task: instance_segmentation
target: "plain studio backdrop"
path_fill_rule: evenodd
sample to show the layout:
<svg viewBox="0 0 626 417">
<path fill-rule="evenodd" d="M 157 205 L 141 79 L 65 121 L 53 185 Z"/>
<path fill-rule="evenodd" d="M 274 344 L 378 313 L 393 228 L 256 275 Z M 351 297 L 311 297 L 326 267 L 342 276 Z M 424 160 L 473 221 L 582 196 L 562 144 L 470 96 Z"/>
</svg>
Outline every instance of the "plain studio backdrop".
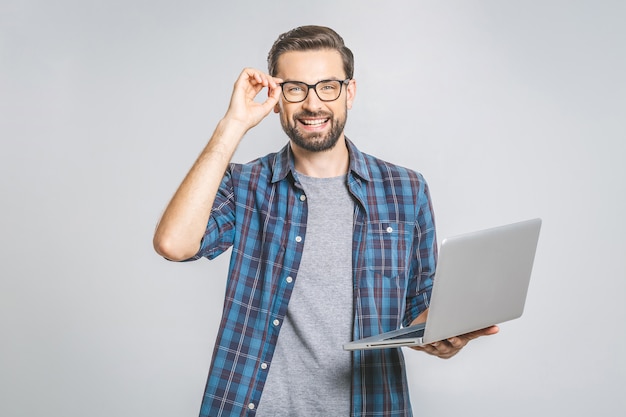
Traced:
<svg viewBox="0 0 626 417">
<path fill-rule="evenodd" d="M 225 112 L 234 81 L 244 66 L 266 69 L 266 54 L 277 35 L 300 24 L 330 25 L 342 35 L 356 56 L 357 99 L 348 117 L 347 135 L 364 151 L 422 172 L 431 186 L 440 238 L 538 216 L 544 220 L 525 313 L 521 319 L 501 325 L 501 334 L 477 341 L 448 362 L 406 350 L 412 401 L 417 416 L 599 416 L 619 414 L 626 406 L 626 302 L 626 220 L 626 151 L 626 4 L 622 1 L 500 1 L 494 0 L 350 2 L 342 0 L 241 2 L 127 0 L 91 1 L 1 0 L 0 5 L 0 193 L 2 201 L 0 221 L 0 416 L 13 417 L 44 415 L 58 417 L 194 416 L 198 413 L 221 312 L 228 255 L 212 262 L 169 263 L 152 252 L 152 233 L 162 210 Z M 279 149 L 287 142 L 275 113 L 246 135 L 234 160 L 242 162 Z"/>
</svg>

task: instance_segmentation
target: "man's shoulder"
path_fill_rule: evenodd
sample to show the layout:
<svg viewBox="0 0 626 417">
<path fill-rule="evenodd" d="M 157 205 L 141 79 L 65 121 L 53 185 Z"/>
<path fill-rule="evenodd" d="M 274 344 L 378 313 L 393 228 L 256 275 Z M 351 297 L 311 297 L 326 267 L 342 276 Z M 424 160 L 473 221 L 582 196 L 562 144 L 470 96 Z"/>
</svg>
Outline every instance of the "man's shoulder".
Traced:
<svg viewBox="0 0 626 417">
<path fill-rule="evenodd" d="M 270 173 L 272 169 L 273 164 L 278 154 L 277 152 L 273 152 L 250 161 L 245 163 L 231 162 L 229 166 L 229 171 L 234 175 L 243 175 L 260 174 L 264 172 Z"/>
<path fill-rule="evenodd" d="M 364 186 L 362 190 L 367 196 L 363 199 L 370 208 L 369 212 L 370 220 L 403 221 L 413 224 L 419 219 L 420 213 L 424 206 L 429 204 L 429 197 L 428 186 L 422 174 L 417 171 L 395 163 L 390 162 L 370 154 L 362 154 L 362 159 L 367 167 L 369 176 L 368 180 L 363 182 Z"/>
<path fill-rule="evenodd" d="M 370 154 L 362 153 L 373 180 L 398 179 L 405 179 L 414 182 L 425 182 L 423 175 L 419 172 L 413 169 L 393 163 Z"/>
<path fill-rule="evenodd" d="M 355 144 L 346 138 L 347 143 L 353 159 L 352 166 L 356 173 L 366 179 L 370 179 L 374 182 L 378 182 L 382 180 L 393 180 L 397 179 L 409 181 L 414 184 L 424 182 L 423 176 L 417 171 L 391 162 L 358 149 Z"/>
</svg>

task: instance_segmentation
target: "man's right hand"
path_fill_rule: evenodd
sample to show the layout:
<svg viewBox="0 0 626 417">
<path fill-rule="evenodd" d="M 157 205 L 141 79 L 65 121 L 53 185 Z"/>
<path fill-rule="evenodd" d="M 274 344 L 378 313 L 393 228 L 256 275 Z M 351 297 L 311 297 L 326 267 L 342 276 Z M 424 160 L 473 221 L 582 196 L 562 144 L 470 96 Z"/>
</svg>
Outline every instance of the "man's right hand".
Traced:
<svg viewBox="0 0 626 417">
<path fill-rule="evenodd" d="M 253 68 L 245 68 L 235 83 L 229 107 L 223 120 L 228 123 L 237 123 L 246 131 L 261 122 L 272 110 L 276 105 L 280 99 L 281 89 L 279 85 L 283 80 L 269 75 Z M 262 102 L 254 101 L 260 92 L 267 88 L 267 99 Z"/>
</svg>

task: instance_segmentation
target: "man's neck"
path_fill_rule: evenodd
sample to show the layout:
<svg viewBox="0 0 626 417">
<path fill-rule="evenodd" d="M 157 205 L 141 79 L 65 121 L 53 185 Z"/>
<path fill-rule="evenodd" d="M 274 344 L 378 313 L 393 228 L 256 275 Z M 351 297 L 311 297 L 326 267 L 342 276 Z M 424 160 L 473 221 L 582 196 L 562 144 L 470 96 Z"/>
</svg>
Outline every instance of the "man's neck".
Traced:
<svg viewBox="0 0 626 417">
<path fill-rule="evenodd" d="M 349 152 L 343 135 L 337 142 L 333 148 L 325 151 L 320 151 L 314 152 L 303 149 L 291 142 L 291 148 L 294 155 L 295 167 L 298 172 L 311 177 L 324 178 L 329 178 L 343 175 L 348 172 L 349 164 Z"/>
</svg>

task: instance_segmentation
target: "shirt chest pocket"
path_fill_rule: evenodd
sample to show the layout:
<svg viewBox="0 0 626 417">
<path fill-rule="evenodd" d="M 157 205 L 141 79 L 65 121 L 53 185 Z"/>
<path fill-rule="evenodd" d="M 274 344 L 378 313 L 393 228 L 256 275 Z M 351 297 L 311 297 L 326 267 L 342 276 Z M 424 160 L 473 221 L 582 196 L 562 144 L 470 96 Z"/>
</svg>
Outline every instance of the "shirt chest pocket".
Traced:
<svg viewBox="0 0 626 417">
<path fill-rule="evenodd" d="M 368 267 L 376 276 L 393 277 L 402 274 L 409 263 L 412 227 L 406 223 L 398 222 L 370 222 L 368 226 L 367 241 L 368 245 L 367 256 Z"/>
</svg>

